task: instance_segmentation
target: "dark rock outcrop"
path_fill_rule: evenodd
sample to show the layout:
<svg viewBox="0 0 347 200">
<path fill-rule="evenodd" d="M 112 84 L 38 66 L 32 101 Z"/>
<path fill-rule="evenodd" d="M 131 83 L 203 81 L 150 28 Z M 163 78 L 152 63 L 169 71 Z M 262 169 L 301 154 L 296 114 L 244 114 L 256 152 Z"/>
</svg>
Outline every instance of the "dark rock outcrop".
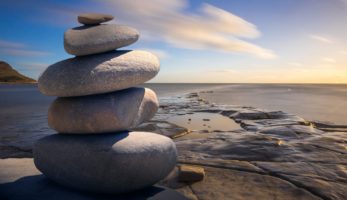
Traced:
<svg viewBox="0 0 347 200">
<path fill-rule="evenodd" d="M 0 84 L 1 82 L 10 83 L 36 83 L 36 80 L 33 79 L 25 76 L 21 74 L 14 69 L 7 63 L 3 61 L 0 61 Z"/>
</svg>

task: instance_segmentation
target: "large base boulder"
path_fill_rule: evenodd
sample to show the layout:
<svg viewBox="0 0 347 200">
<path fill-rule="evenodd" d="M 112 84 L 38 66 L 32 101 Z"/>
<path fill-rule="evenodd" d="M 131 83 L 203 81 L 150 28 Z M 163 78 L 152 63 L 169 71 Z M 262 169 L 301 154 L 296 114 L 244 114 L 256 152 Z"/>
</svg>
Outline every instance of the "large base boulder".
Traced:
<svg viewBox="0 0 347 200">
<path fill-rule="evenodd" d="M 105 193 L 125 193 L 151 186 L 160 180 L 166 177 L 175 166 L 177 154 L 175 144 L 167 137 L 152 133 L 146 132 L 125 132 L 121 133 L 98 135 L 65 135 L 59 134 L 48 136 L 38 141 L 34 148 L 34 161 L 37 168 L 49 178 L 58 183 L 73 188 L 92 192 Z"/>
</svg>

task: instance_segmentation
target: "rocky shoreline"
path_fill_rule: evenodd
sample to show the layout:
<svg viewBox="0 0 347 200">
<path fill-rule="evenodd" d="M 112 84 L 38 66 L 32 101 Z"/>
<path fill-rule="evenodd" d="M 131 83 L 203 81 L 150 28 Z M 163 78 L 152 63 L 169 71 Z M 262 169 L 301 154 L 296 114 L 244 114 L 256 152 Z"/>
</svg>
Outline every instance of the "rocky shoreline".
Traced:
<svg viewBox="0 0 347 200">
<path fill-rule="evenodd" d="M 326 199 L 344 199 L 347 194 L 347 126 L 321 122 L 310 122 L 300 117 L 279 111 L 268 111 L 256 108 L 230 105 L 214 105 L 201 98 L 197 92 L 189 94 L 160 99 L 160 109 L 152 120 L 141 125 L 133 130 L 140 131 L 148 131 L 168 136 L 173 139 L 176 144 L 178 152 L 178 165 L 186 164 L 204 167 L 206 174 L 204 180 L 196 183 L 182 183 L 177 180 L 178 168 L 176 167 L 167 178 L 158 184 L 177 190 L 191 199 Z M 190 130 L 168 122 L 171 117 L 179 115 L 188 115 L 199 112 L 208 113 L 216 113 L 228 117 L 238 123 L 242 128 L 229 131 L 222 131 Z M 2 158 L 31 158 L 31 148 L 24 150 L 14 146 L 1 146 Z M 0 160 L 1 171 L 12 169 L 6 167 L 3 162 L 11 159 Z"/>
</svg>

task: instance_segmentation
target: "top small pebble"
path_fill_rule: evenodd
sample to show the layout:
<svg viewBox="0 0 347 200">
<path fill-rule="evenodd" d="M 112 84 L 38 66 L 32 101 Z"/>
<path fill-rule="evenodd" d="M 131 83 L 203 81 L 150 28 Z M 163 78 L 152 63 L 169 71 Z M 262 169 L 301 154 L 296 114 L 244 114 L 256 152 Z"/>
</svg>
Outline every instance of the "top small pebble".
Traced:
<svg viewBox="0 0 347 200">
<path fill-rule="evenodd" d="M 109 21 L 115 18 L 111 15 L 106 14 L 90 13 L 83 13 L 78 16 L 78 22 L 85 25 L 97 25 L 101 23 Z"/>
</svg>

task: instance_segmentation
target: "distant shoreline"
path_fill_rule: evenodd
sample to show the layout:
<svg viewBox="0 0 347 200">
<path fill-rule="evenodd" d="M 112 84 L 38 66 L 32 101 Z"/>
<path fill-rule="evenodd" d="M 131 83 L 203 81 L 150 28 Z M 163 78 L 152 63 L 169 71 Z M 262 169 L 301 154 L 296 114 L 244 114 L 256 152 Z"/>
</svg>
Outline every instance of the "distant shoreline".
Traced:
<svg viewBox="0 0 347 200">
<path fill-rule="evenodd" d="M 8 85 L 12 85 L 13 83 L 13 85 L 24 84 L 31 84 L 29 85 L 33 84 L 37 84 L 39 82 L 0 82 L 0 84 Z"/>
</svg>

